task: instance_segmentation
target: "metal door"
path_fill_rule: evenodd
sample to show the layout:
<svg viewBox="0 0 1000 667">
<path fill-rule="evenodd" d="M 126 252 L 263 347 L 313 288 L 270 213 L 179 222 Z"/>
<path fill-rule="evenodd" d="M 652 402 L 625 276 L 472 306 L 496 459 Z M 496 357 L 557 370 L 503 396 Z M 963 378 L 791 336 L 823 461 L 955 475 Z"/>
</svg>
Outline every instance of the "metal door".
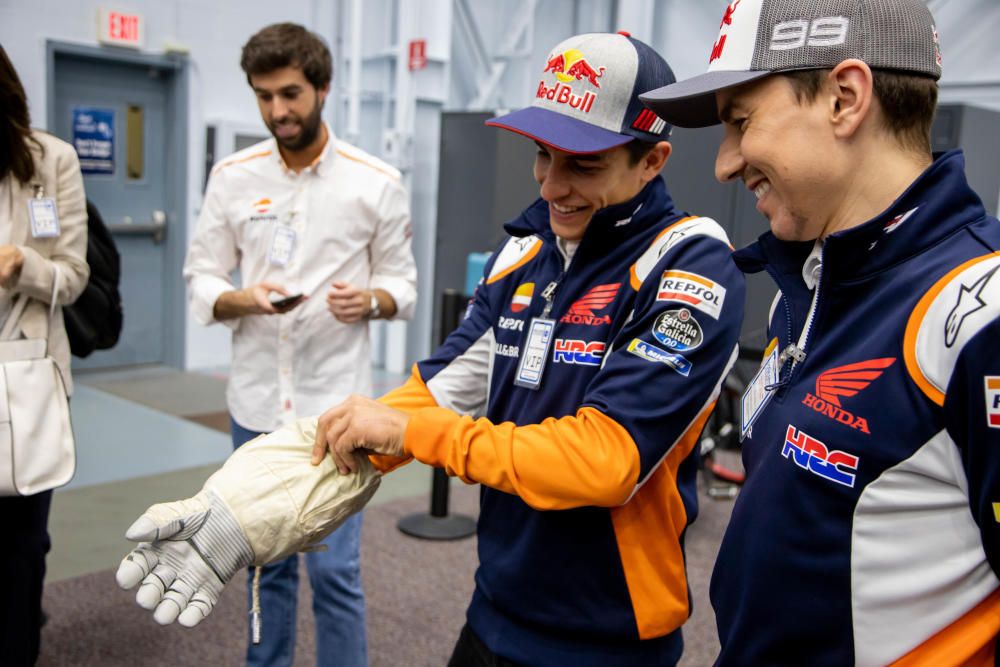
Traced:
<svg viewBox="0 0 1000 667">
<path fill-rule="evenodd" d="M 168 119 L 171 113 L 170 97 L 176 68 L 57 51 L 51 59 L 50 130 L 76 147 L 81 160 L 87 197 L 94 202 L 111 230 L 121 257 L 121 290 L 125 322 L 119 342 L 112 350 L 97 351 L 85 359 L 74 359 L 74 368 L 97 368 L 150 363 L 176 363 L 176 359 L 168 359 L 167 337 L 183 335 L 183 317 L 172 317 L 172 296 L 181 280 L 180 267 L 169 251 L 168 237 L 182 231 L 183 220 L 172 220 L 167 213 L 184 207 L 169 204 L 171 169 L 169 159 L 177 159 L 178 153 L 168 145 Z"/>
</svg>

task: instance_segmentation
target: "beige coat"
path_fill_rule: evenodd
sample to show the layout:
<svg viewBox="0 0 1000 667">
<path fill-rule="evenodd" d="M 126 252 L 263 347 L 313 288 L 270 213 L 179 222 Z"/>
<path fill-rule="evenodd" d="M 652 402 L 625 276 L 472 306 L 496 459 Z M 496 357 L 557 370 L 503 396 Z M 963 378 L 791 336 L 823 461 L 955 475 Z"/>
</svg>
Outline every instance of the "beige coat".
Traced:
<svg viewBox="0 0 1000 667">
<path fill-rule="evenodd" d="M 29 183 L 22 183 L 12 176 L 11 190 L 13 202 L 11 220 L 1 220 L 0 224 L 12 224 L 10 242 L 22 250 L 24 261 L 18 282 L 11 292 L 29 295 L 31 299 L 18 321 L 19 330 L 27 338 L 47 337 L 49 355 L 53 357 L 61 371 L 68 393 L 72 392 L 69 343 L 62 317 L 62 309 L 57 307 L 53 330 L 49 330 L 48 310 L 54 279 L 53 265 L 58 265 L 61 276 L 57 302 L 60 306 L 73 303 L 86 286 L 90 270 L 86 262 L 87 234 L 86 207 L 82 176 L 76 153 L 71 145 L 49 134 L 34 130 L 31 135 L 44 147 L 44 155 L 29 141 L 35 159 L 36 173 Z M 61 232 L 57 238 L 32 238 L 28 202 L 34 195 L 36 183 L 44 188 L 44 196 L 55 198 Z"/>
</svg>

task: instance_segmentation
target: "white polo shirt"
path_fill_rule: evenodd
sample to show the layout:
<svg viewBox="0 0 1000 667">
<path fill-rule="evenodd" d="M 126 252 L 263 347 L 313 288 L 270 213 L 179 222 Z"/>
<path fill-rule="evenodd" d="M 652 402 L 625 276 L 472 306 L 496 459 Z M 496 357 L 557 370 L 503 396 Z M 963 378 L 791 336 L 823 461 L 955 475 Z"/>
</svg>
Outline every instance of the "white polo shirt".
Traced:
<svg viewBox="0 0 1000 667">
<path fill-rule="evenodd" d="M 213 307 L 220 294 L 235 288 L 231 275 L 238 268 L 243 287 L 266 281 L 281 284 L 292 294 L 301 292 L 310 298 L 286 314 L 248 316 L 225 321 L 233 330 L 233 353 L 227 396 L 230 413 L 239 424 L 254 431 L 272 431 L 298 417 L 321 413 L 353 392 L 368 394 L 372 391 L 368 322 L 341 323 L 327 310 L 326 295 L 333 281 L 343 281 L 366 289 L 380 288 L 392 295 L 397 307 L 396 319 L 409 319 L 416 301 L 416 266 L 412 255 L 408 197 L 396 169 L 355 147 L 340 141 L 331 132 L 319 159 L 298 174 L 286 168 L 273 138 L 243 150 L 214 166 L 194 237 L 190 244 L 184 270 L 192 311 L 199 323 L 214 323 Z"/>
</svg>

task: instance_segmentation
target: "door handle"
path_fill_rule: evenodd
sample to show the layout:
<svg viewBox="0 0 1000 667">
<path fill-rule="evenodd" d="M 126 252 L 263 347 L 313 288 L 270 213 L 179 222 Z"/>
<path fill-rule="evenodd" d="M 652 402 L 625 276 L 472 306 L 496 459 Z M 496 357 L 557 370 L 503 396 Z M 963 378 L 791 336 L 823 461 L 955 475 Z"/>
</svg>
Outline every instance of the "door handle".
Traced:
<svg viewBox="0 0 1000 667">
<path fill-rule="evenodd" d="M 150 223 L 133 223 L 131 216 L 123 216 L 121 224 L 112 224 L 108 225 L 109 230 L 114 234 L 119 235 L 151 235 L 155 244 L 159 244 L 163 242 L 166 234 L 167 224 L 167 216 L 164 210 L 153 210 Z"/>
</svg>

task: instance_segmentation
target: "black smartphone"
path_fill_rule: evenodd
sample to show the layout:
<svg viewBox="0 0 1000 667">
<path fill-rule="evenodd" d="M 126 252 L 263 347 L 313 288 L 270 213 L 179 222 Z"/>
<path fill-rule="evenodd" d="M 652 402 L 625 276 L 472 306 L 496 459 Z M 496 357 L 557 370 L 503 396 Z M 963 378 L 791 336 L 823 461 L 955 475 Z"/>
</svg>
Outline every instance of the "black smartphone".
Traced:
<svg viewBox="0 0 1000 667">
<path fill-rule="evenodd" d="M 281 295 L 280 293 L 275 292 L 269 295 L 269 302 L 277 309 L 281 309 L 291 305 L 303 297 L 302 293 L 286 296 Z"/>
</svg>

